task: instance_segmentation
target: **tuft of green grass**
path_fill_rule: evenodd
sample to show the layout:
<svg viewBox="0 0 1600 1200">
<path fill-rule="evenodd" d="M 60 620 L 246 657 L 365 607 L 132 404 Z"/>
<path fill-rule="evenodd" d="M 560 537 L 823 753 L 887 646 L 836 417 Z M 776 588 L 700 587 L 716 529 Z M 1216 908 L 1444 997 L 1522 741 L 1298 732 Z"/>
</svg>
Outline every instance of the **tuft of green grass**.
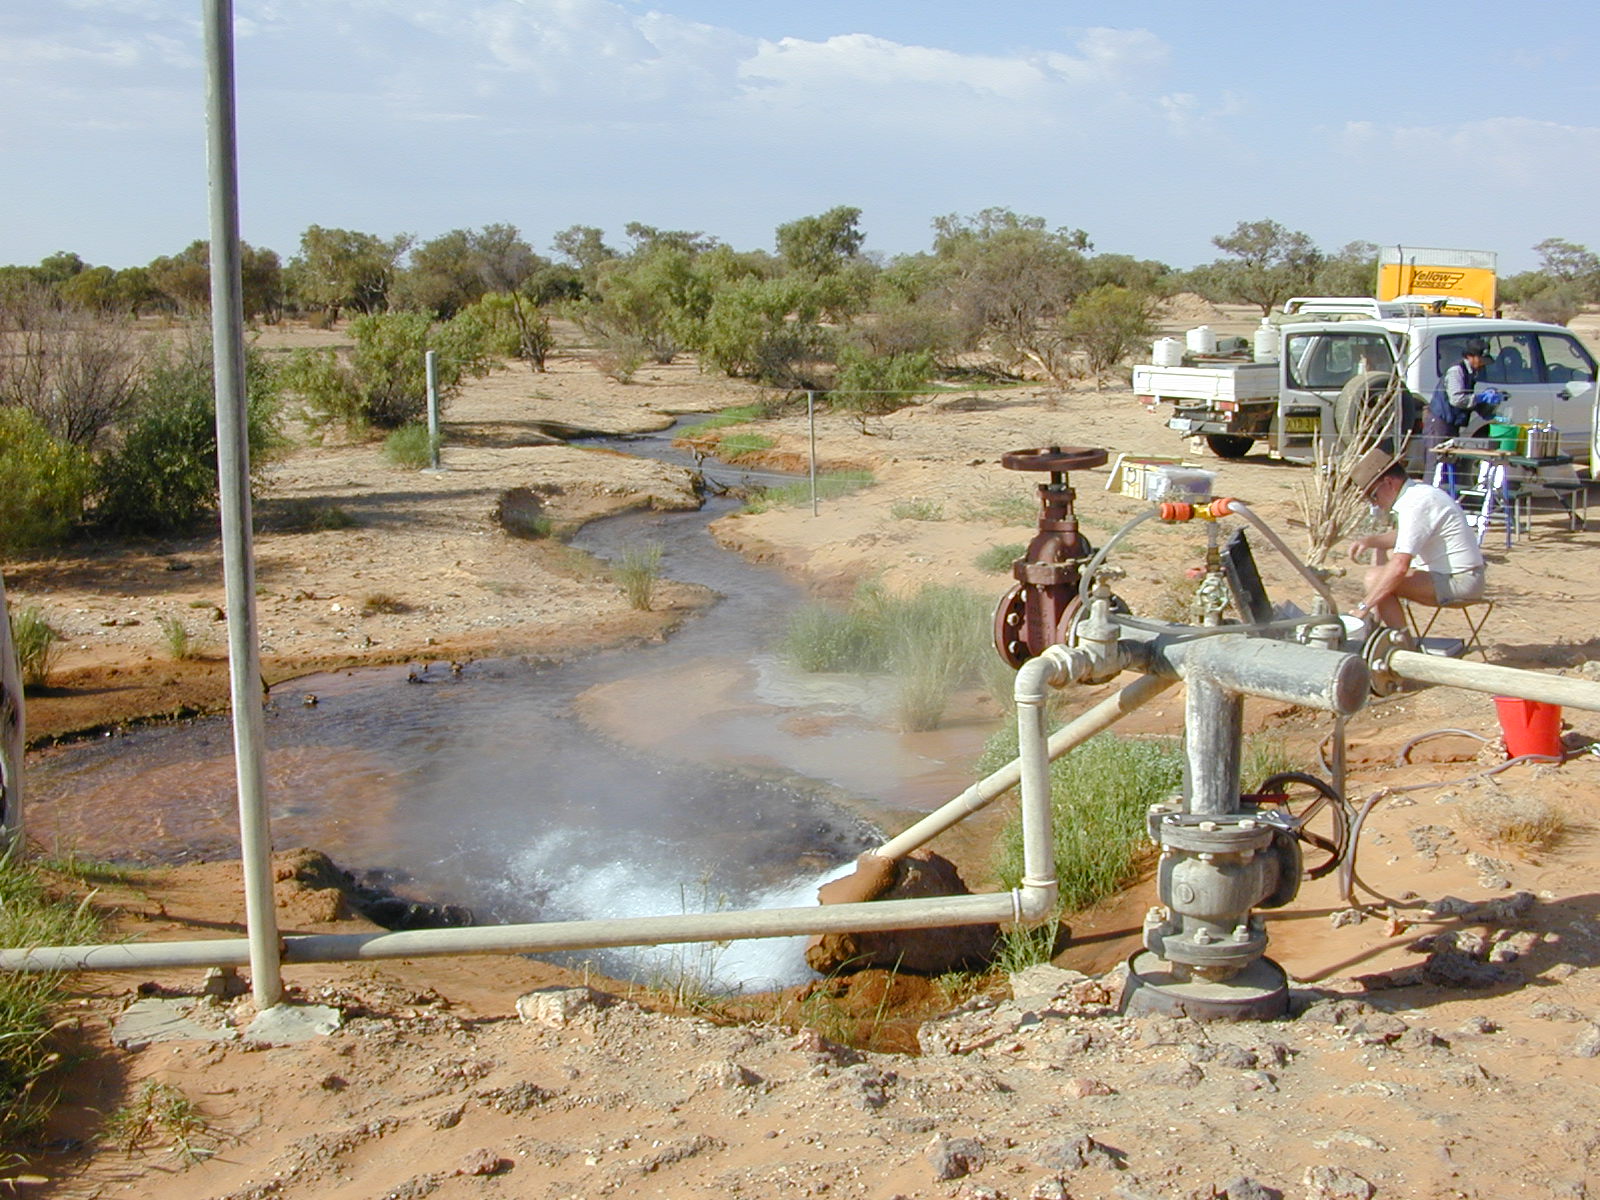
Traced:
<svg viewBox="0 0 1600 1200">
<path fill-rule="evenodd" d="M 145 1080 L 130 1102 L 117 1109 L 107 1119 L 104 1130 L 106 1138 L 125 1152 L 130 1153 L 154 1143 L 164 1143 L 179 1160 L 186 1164 L 193 1164 L 215 1152 L 211 1149 L 197 1145 L 195 1138 L 206 1131 L 206 1124 L 193 1102 L 173 1085 L 157 1080 Z"/>
<path fill-rule="evenodd" d="M 199 651 L 197 640 L 192 637 L 180 618 L 160 616 L 155 619 L 161 631 L 162 641 L 170 657 L 176 660 L 189 660 L 198 657 Z"/>
<path fill-rule="evenodd" d="M 50 973 L 0 972 L 0 1145 L 17 1145 L 46 1121 L 54 1099 L 46 1082 L 52 1069 L 61 1059 L 50 1043 L 53 1008 L 63 996 L 63 975 Z M 85 898 L 74 899 L 44 867 L 25 861 L 15 845 L 0 860 L 0 946 L 21 948 L 92 943 L 101 936 L 100 922 Z"/>
<path fill-rule="evenodd" d="M 1551 849 L 1565 838 L 1570 829 L 1568 818 L 1560 807 L 1539 796 L 1502 794 L 1472 796 L 1462 807 L 1463 818 L 1473 830 L 1491 842 L 1526 856 Z"/>
<path fill-rule="evenodd" d="M 754 514 L 774 508 L 793 507 L 811 503 L 811 492 L 809 480 L 793 484 L 761 490 L 746 500 L 746 510 Z M 872 485 L 875 481 L 872 472 L 861 470 L 820 474 L 817 479 L 817 494 L 820 499 L 837 499 Z"/>
<path fill-rule="evenodd" d="M 894 519 L 935 522 L 944 520 L 944 510 L 941 503 L 921 497 L 912 497 L 892 502 L 889 515 Z"/>
<path fill-rule="evenodd" d="M 61 634 L 48 623 L 41 608 L 37 606 L 28 606 L 10 616 L 11 638 L 24 688 L 42 688 L 46 686 L 60 649 Z"/>
<path fill-rule="evenodd" d="M 961 519 L 968 522 L 991 521 L 1007 525 L 1035 525 L 1040 512 L 1038 501 L 1033 497 L 1008 493 L 973 505 L 966 510 Z"/>
<path fill-rule="evenodd" d="M 1063 911 L 1079 911 L 1107 898 L 1131 880 L 1148 841 L 1145 820 L 1149 805 L 1166 800 L 1181 782 L 1183 766 L 1182 748 L 1175 742 L 1135 739 L 1103 734 L 1090 739 L 1051 764 L 1051 795 L 1054 818 L 1054 851 Z M 1006 887 L 1018 887 L 1023 873 L 1021 814 L 1006 826 L 998 843 L 996 873 Z M 1009 727 L 992 736 L 976 768 L 981 778 L 1017 756 L 1016 731 Z"/>
<path fill-rule="evenodd" d="M 770 449 L 777 443 L 773 438 L 752 432 L 745 431 L 725 433 L 716 442 L 715 456 L 725 461 L 735 461 L 742 457 Z"/>
<path fill-rule="evenodd" d="M 981 570 L 996 573 L 1009 573 L 1015 560 L 1023 556 L 1027 549 L 1027 543 L 1005 543 L 991 546 L 979 553 L 974 560 L 974 565 Z"/>
<path fill-rule="evenodd" d="M 641 611 L 650 611 L 661 570 L 662 548 L 657 542 L 626 548 L 611 569 L 613 578 L 623 590 L 632 608 Z"/>
<path fill-rule="evenodd" d="M 431 466 L 434 454 L 439 445 L 439 438 L 431 437 L 425 424 L 414 423 L 401 426 L 386 436 L 383 447 L 384 457 L 393 465 L 412 470 L 419 470 Z"/>
<path fill-rule="evenodd" d="M 1009 975 L 1019 972 L 1029 967 L 1050 962 L 1054 956 L 1056 946 L 1060 936 L 1061 922 L 1056 918 L 1050 918 L 1041 924 L 1029 927 L 1010 925 L 1002 929 L 993 962 L 994 969 Z"/>
<path fill-rule="evenodd" d="M 752 422 L 761 418 L 765 415 L 759 406 L 751 405 L 742 405 L 723 410 L 694 425 L 690 431 L 696 435 L 712 432 L 718 429 Z"/>
</svg>

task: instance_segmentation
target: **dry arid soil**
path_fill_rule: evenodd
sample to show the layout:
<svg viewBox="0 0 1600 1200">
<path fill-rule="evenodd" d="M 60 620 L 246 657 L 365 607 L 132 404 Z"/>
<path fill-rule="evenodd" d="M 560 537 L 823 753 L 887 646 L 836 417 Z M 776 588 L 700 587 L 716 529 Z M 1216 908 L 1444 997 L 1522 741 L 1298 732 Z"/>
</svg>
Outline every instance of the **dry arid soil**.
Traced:
<svg viewBox="0 0 1600 1200">
<path fill-rule="evenodd" d="M 1126 1197 L 1580 1197 L 1600 1192 L 1600 833 L 1600 762 L 1591 753 L 1503 770 L 1493 704 L 1477 693 L 1436 688 L 1376 701 L 1350 723 L 1352 798 L 1382 794 L 1361 841 L 1362 912 L 1351 912 L 1330 876 L 1271 918 L 1272 952 L 1295 980 L 1293 1020 L 1223 1025 L 1117 1015 L 1121 963 L 1134 948 L 1151 883 L 1072 921 L 1073 942 L 1055 962 L 971 995 L 877 972 L 796 995 L 690 1013 L 644 991 L 525 960 L 456 958 L 287 970 L 293 1000 L 338 1027 L 299 1042 L 282 1032 L 248 1037 L 249 995 L 206 995 L 201 971 L 81 975 L 61 1020 L 63 1101 L 44 1144 L 12 1171 L 24 1196 L 404 1199 L 425 1197 Z M 539 375 L 513 367 L 471 384 L 446 416 L 446 473 L 424 476 L 389 467 L 373 444 L 302 447 L 273 468 L 255 548 L 264 672 L 281 699 L 300 673 L 339 665 L 575 652 L 620 640 L 666 636 L 707 600 L 698 588 L 668 584 L 654 612 L 634 612 L 603 570 L 558 545 L 509 538 L 492 516 L 506 489 L 536 488 L 559 523 L 635 506 L 693 506 L 685 472 L 562 443 L 573 431 L 632 432 L 752 397 L 679 361 L 618 386 L 572 350 Z M 868 424 L 824 415 L 816 442 L 823 467 L 870 467 L 877 483 L 841 501 L 722 518 L 718 538 L 832 596 L 877 573 L 893 588 L 952 581 L 998 597 L 1010 580 L 975 564 L 986 546 L 1026 543 L 1031 530 L 995 506 L 1037 482 L 999 467 L 1004 451 L 1055 444 L 1159 455 L 1187 450 L 1123 388 L 954 393 Z M 154 715 L 220 708 L 227 694 L 220 549 L 214 537 L 96 546 L 4 567 L 12 606 L 39 604 L 70 640 L 50 691 L 29 701 L 28 725 L 39 756 L 53 739 Z M 1540 513 L 1532 536 L 1491 554 L 1491 660 L 1534 670 L 1586 673 L 1597 646 L 1597 538 Z M 153 938 L 225 937 L 242 919 L 237 864 L 212 862 L 138 875 L 97 896 L 126 935 Z M 1197 529 L 1146 524 L 1130 544 L 1118 588 L 1137 611 L 1158 611 L 1205 545 Z M 313 851 L 279 854 L 279 923 L 286 932 L 357 930 L 335 869 Z M 1225 464 L 1194 457 L 1298 546 L 1297 468 L 1256 457 Z M 139 1144 L 117 1144 L 105 1120 L 157 1084 L 193 1104 L 193 1127 L 157 1123 Z M 1074 473 L 1083 523 L 1096 543 L 1142 509 L 1140 502 L 1105 491 L 1106 468 Z M 1324 717 L 1253 701 L 1247 719 L 1309 757 L 1329 730 Z M 1552 845 L 1534 850 L 1506 818 L 1538 805 L 1555 809 L 1566 829 Z M 203 645 L 200 660 L 174 661 L 161 648 L 158 617 L 183 619 Z M 1180 691 L 1128 719 L 1139 732 L 1179 732 Z M 802 417 L 779 423 L 775 460 L 804 463 L 808 433 Z M 988 886 L 986 859 L 967 838 L 943 846 L 977 885 Z M 1569 710 L 1566 743 L 1576 751 L 1600 735 L 1600 717 Z M 1173 320 L 1245 330 L 1250 314 L 1192 309 Z M 680 680 L 698 712 L 725 702 L 713 680 Z M 1306 603 L 1292 576 L 1259 550 L 1269 587 Z M 347 529 L 306 529 L 307 514 L 333 506 L 355 519 Z M 619 735 L 670 740 L 671 724 L 633 717 Z M 267 346 L 336 340 L 336 333 L 269 333 Z M 872 1051 L 846 1048 L 839 1037 L 875 1029 Z M 584 718 L 621 723 L 614 704 L 596 701 Z M 169 1041 L 146 1020 L 187 1019 Z M 1351 604 L 1361 588 L 1352 574 L 1332 585 Z"/>
</svg>

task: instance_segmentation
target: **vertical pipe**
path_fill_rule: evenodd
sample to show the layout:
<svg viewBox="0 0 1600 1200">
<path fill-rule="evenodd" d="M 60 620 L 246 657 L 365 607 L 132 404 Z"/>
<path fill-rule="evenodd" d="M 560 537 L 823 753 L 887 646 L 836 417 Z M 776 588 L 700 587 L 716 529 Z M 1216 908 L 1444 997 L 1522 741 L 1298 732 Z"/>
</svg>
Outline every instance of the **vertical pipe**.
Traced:
<svg viewBox="0 0 1600 1200">
<path fill-rule="evenodd" d="M 231 0 L 205 0 L 205 29 L 208 71 L 207 93 L 212 329 L 218 448 L 218 469 L 233 720 L 247 930 L 254 1000 L 260 1010 L 275 1006 L 283 995 L 270 857 L 271 848 L 262 763 L 262 685 L 255 619 L 248 434 L 238 216 L 236 125 L 233 61 L 233 16 Z"/>
<path fill-rule="evenodd" d="M 1240 750 L 1243 722 L 1243 696 L 1209 679 L 1192 675 L 1186 678 L 1185 745 L 1188 800 L 1187 811 L 1193 814 L 1221 814 L 1236 811 L 1239 805 Z"/>
<path fill-rule="evenodd" d="M 808 425 L 809 429 L 809 476 L 813 517 L 818 514 L 815 403 L 815 391 L 807 390 Z"/>
<path fill-rule="evenodd" d="M 437 358 L 435 350 L 427 350 L 425 354 L 425 367 L 430 468 L 436 471 L 440 469 L 440 445 Z"/>
</svg>

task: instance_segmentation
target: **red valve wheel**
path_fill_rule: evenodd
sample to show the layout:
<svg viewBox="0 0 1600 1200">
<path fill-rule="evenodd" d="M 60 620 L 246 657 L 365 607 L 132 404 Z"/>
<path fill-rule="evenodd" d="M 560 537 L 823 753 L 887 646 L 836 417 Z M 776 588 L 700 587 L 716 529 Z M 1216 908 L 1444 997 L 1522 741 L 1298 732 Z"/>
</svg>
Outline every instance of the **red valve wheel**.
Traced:
<svg viewBox="0 0 1600 1200">
<path fill-rule="evenodd" d="M 1108 461 L 1108 453 L 1104 449 L 1080 447 L 1051 447 L 1019 450 L 1005 453 L 1001 457 L 1001 465 L 1009 470 L 1063 472 L 1090 468 L 1103 465 Z"/>
</svg>

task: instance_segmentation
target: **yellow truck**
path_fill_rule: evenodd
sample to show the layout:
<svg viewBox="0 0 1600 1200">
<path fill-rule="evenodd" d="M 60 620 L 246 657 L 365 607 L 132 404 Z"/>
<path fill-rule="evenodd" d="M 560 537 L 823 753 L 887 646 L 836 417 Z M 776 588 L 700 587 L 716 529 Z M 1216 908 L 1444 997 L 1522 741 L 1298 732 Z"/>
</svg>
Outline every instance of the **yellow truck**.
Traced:
<svg viewBox="0 0 1600 1200">
<path fill-rule="evenodd" d="M 1396 246 L 1380 248 L 1375 298 L 1380 301 L 1401 301 L 1420 305 L 1435 315 L 1464 316 L 1493 316 L 1496 312 L 1497 255 L 1492 251 Z"/>
</svg>

